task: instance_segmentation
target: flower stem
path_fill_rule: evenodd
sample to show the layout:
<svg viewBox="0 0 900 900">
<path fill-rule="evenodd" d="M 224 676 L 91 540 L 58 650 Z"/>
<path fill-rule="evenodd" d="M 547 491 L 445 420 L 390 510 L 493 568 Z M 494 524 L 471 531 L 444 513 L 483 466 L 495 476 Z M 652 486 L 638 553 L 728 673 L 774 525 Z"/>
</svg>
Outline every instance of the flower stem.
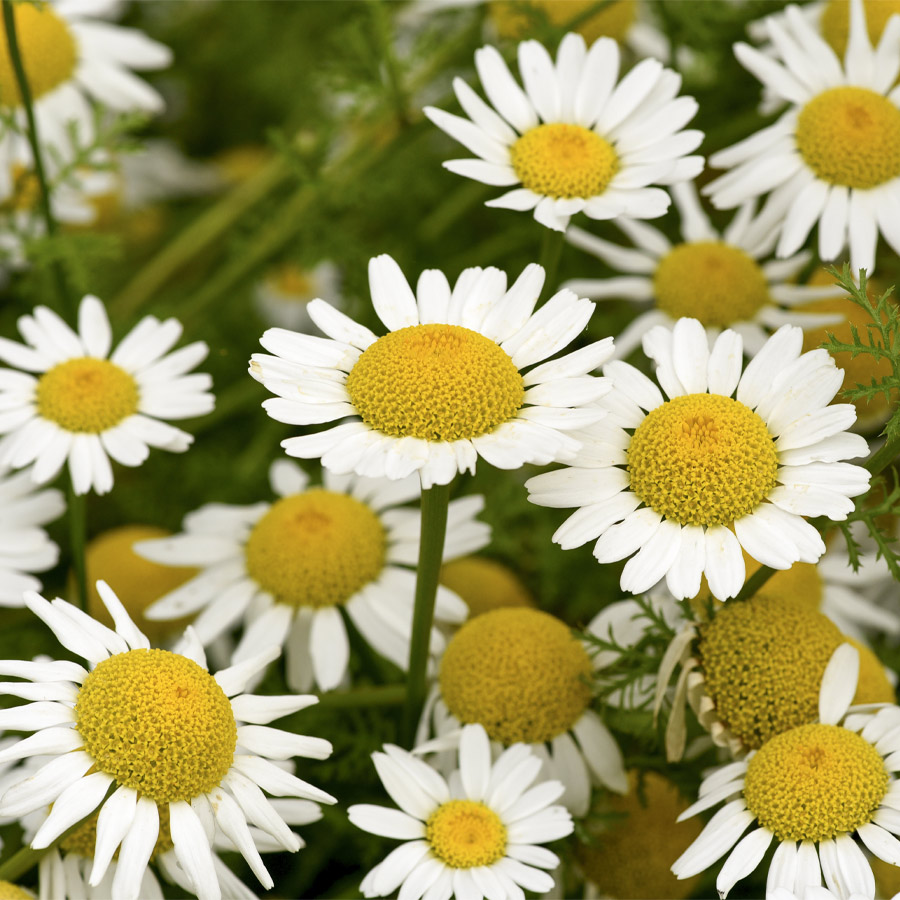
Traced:
<svg viewBox="0 0 900 900">
<path fill-rule="evenodd" d="M 3 863 L 0 867 L 0 881 L 15 883 L 17 879 L 32 869 L 46 853 L 48 849 L 36 850 L 28 846 L 24 846 Z"/>
<path fill-rule="evenodd" d="M 545 269 L 545 289 L 551 296 L 555 289 L 558 268 L 565 240 L 565 233 L 548 228 L 544 228 L 543 233 L 540 259 L 539 264 Z"/>
<path fill-rule="evenodd" d="M 879 474 L 889 465 L 895 460 L 900 452 L 900 440 L 888 441 L 866 461 L 865 468 L 874 476 Z"/>
<path fill-rule="evenodd" d="M 767 566 L 762 566 L 747 579 L 743 587 L 735 597 L 733 602 L 745 600 L 755 595 L 760 588 L 775 574 L 776 570 Z"/>
<path fill-rule="evenodd" d="M 339 691 L 329 692 L 320 696 L 318 708 L 329 709 L 340 709 L 358 707 L 395 706 L 403 704 L 406 697 L 406 686 L 399 684 L 375 686 L 358 688 L 348 691 Z"/>
<path fill-rule="evenodd" d="M 67 491 L 67 499 L 72 565 L 75 577 L 77 597 L 79 606 L 83 611 L 87 612 L 87 589 L 85 555 L 86 531 L 86 512 L 84 495 L 76 495 L 70 479 Z"/>
<path fill-rule="evenodd" d="M 402 731 L 406 745 L 412 748 L 418 719 L 426 697 L 427 666 L 436 594 L 439 580 L 446 530 L 450 485 L 436 485 L 421 494 L 421 529 L 414 611 L 411 636 L 407 690 Z"/>
</svg>

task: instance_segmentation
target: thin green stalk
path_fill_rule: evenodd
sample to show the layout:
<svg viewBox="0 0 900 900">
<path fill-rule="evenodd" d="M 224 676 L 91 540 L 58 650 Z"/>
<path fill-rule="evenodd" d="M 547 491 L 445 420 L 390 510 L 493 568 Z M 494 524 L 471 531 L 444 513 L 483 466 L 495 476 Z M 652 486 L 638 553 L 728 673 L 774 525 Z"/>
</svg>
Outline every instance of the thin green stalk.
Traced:
<svg viewBox="0 0 900 900">
<path fill-rule="evenodd" d="M 72 562 L 72 566 L 75 578 L 77 595 L 79 606 L 83 611 L 87 612 L 87 589 L 85 555 L 86 531 L 86 512 L 84 495 L 76 495 L 70 479 L 67 490 L 67 501 Z"/>
<path fill-rule="evenodd" d="M 391 21 L 384 0 L 371 0 L 370 7 L 372 11 L 374 30 L 379 42 L 379 48 L 387 79 L 391 98 L 398 121 L 405 125 L 410 123 L 407 100 L 402 81 L 399 62 L 394 51 Z"/>
<path fill-rule="evenodd" d="M 747 579 L 743 587 L 733 600 L 740 601 L 748 599 L 757 593 L 757 592 L 777 571 L 769 566 L 761 566 L 756 572 Z"/>
<path fill-rule="evenodd" d="M 540 265 L 545 269 L 545 290 L 548 294 L 552 294 L 556 286 L 557 273 L 562 252 L 565 241 L 565 233 L 544 227 L 543 232 L 540 260 Z"/>
<path fill-rule="evenodd" d="M 865 468 L 874 476 L 878 475 L 894 461 L 900 453 L 900 440 L 888 441 L 865 462 Z"/>
<path fill-rule="evenodd" d="M 423 491 L 421 499 L 421 523 L 420 542 L 409 660 L 409 667 L 402 733 L 406 745 L 412 748 L 417 724 L 427 693 L 426 683 L 430 638 L 433 623 L 435 602 L 442 560 L 447 520 L 450 485 L 437 485 Z"/>
<path fill-rule="evenodd" d="M 320 696 L 319 708 L 330 709 L 341 709 L 359 707 L 370 707 L 395 706 L 403 704 L 406 698 L 407 691 L 405 685 L 384 685 L 386 686 L 365 687 L 343 692 L 330 692 Z"/>
<path fill-rule="evenodd" d="M 33 868 L 48 851 L 48 849 L 36 850 L 28 846 L 24 846 L 0 866 L 0 881 L 13 883 Z"/>
</svg>

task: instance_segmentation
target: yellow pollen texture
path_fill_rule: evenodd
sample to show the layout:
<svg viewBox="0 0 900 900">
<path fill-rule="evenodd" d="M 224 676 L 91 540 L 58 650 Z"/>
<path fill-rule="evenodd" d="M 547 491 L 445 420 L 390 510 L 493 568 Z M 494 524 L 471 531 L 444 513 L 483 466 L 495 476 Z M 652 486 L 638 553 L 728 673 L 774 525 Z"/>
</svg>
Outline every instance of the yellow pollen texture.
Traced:
<svg viewBox="0 0 900 900">
<path fill-rule="evenodd" d="M 739 248 L 719 241 L 703 241 L 676 245 L 660 261 L 653 279 L 657 307 L 673 318 L 688 317 L 696 318 L 706 326 L 726 327 L 736 322 L 752 320 L 764 305 L 771 303 L 767 281 L 761 268 L 748 254 Z"/>
<path fill-rule="evenodd" d="M 7 881 L 0 881 L 0 900 L 35 900 L 35 895 L 27 890 Z"/>
<path fill-rule="evenodd" d="M 819 724 L 808 724 L 777 735 L 764 745 L 750 761 L 745 777 L 744 800 L 761 825 L 773 831 L 778 841 L 821 841 L 847 833 L 870 821 L 886 792 L 889 780 L 882 758 L 876 749 L 858 734 L 838 726 Z"/>
<path fill-rule="evenodd" d="M 472 330 L 456 325 L 433 324 L 412 326 L 388 333 L 373 344 L 361 355 L 348 376 L 346 386 L 352 403 L 365 423 L 377 431 L 396 437 L 411 436 L 429 441 L 452 441 L 477 437 L 514 418 L 523 404 L 524 390 L 521 376 L 509 356 L 495 342 Z"/>
<path fill-rule="evenodd" d="M 587 680 L 592 668 L 589 656 L 564 623 L 546 613 L 526 607 L 493 610 L 467 622 L 449 642 L 442 661 L 439 675 L 440 691 L 450 712 L 464 724 L 480 723 L 492 739 L 504 744 L 545 742 L 565 732 L 575 724 L 589 704 L 591 695 Z"/>
<path fill-rule="evenodd" d="M 634 432 L 627 454 L 631 490 L 645 503 L 655 511 L 683 525 L 728 525 L 753 511 L 775 485 L 777 458 L 774 443 L 762 419 L 746 406 L 728 397 L 702 393 L 677 397 L 652 410 Z"/>
<path fill-rule="evenodd" d="M 760 589 L 759 594 L 777 601 L 797 602 L 812 611 L 820 611 L 823 597 L 823 583 L 816 564 L 797 562 L 789 569 L 776 571 Z M 744 552 L 747 579 L 760 568 L 761 564 Z"/>
<path fill-rule="evenodd" d="M 619 169 L 618 155 L 610 143 L 593 131 L 580 125 L 554 123 L 540 125 L 524 133 L 510 148 L 510 161 L 523 186 L 540 195 L 556 198 L 588 198 L 600 195 L 604 192 Z"/>
<path fill-rule="evenodd" d="M 193 661 L 178 654 L 158 649 L 140 649 L 118 654 L 98 664 L 80 688 L 76 705 L 76 728 L 84 741 L 84 748 L 95 761 L 98 769 L 112 776 L 118 782 L 160 803 L 192 799 L 217 787 L 231 765 L 236 743 L 236 725 L 228 698 L 211 675 Z"/>
<path fill-rule="evenodd" d="M 880 703 L 896 703 L 895 691 L 889 680 L 884 666 L 873 652 L 855 639 L 845 635 L 843 639 L 858 650 L 860 661 L 859 675 L 857 689 L 853 702 L 857 704 Z"/>
<path fill-rule="evenodd" d="M 60 842 L 60 848 L 67 853 L 73 853 L 84 858 L 93 859 L 95 851 L 97 826 L 100 809 L 72 831 L 67 833 Z M 153 860 L 159 855 L 173 849 L 174 845 L 171 837 L 169 811 L 168 803 L 158 805 L 159 827 L 159 834 L 151 856 Z M 119 849 L 112 858 L 118 859 Z"/>
<path fill-rule="evenodd" d="M 459 595 L 468 605 L 471 617 L 499 608 L 510 607 L 534 607 L 534 601 L 526 587 L 512 570 L 498 562 L 484 557 L 472 556 L 449 561 L 442 568 L 440 578 L 441 583 Z"/>
<path fill-rule="evenodd" d="M 468 800 L 453 800 L 441 805 L 426 821 L 426 838 L 434 854 L 449 868 L 463 869 L 491 865 L 504 857 L 506 848 L 506 830 L 498 815 L 482 803 Z"/>
<path fill-rule="evenodd" d="M 78 50 L 73 35 L 64 20 L 57 15 L 49 4 L 44 4 L 39 7 L 26 3 L 16 3 L 13 8 L 17 39 L 27 80 L 33 99 L 37 99 L 73 77 L 78 59 Z M 8 108 L 21 106 L 22 100 L 8 47 L 5 25 L 0 19 L 0 105 Z"/>
<path fill-rule="evenodd" d="M 139 399 L 138 387 L 133 377 L 118 366 L 108 360 L 86 357 L 67 360 L 48 370 L 39 380 L 36 391 L 38 412 L 43 418 L 53 421 L 66 431 L 80 433 L 100 433 L 117 425 L 124 419 L 138 411 Z"/>
<path fill-rule="evenodd" d="M 828 0 L 823 9 L 820 21 L 820 28 L 822 35 L 843 61 L 849 37 L 850 9 L 849 0 Z M 870 40 L 874 46 L 878 44 L 888 21 L 892 15 L 900 13 L 900 0 L 862 0 L 867 22 L 867 28 Z"/>
<path fill-rule="evenodd" d="M 387 535 L 378 517 L 371 508 L 350 496 L 321 489 L 313 489 L 281 499 L 274 504 L 253 529 L 245 548 L 247 570 L 260 586 L 272 594 L 276 601 L 290 606 L 319 608 L 343 603 L 380 574 L 384 567 Z"/>
<path fill-rule="evenodd" d="M 798 116 L 795 137 L 798 150 L 806 163 L 820 179 L 830 183 L 861 189 L 870 189 L 900 176 L 900 110 L 885 97 L 867 88 L 853 87 L 837 87 L 822 92 L 805 105 Z"/>
<path fill-rule="evenodd" d="M 775 734 L 816 720 L 821 679 L 831 655 L 844 639 L 837 627 L 823 615 L 801 602 L 756 595 L 745 602 L 725 604 L 710 621 L 700 627 L 697 654 L 703 670 L 706 690 L 714 702 L 719 719 L 748 747 L 756 749 Z"/>
<path fill-rule="evenodd" d="M 495 0 L 489 3 L 489 14 L 499 34 L 504 38 L 519 39 L 528 36 L 537 16 L 543 15 L 550 25 L 567 27 L 590 8 L 597 6 L 597 0 L 526 0 L 526 3 Z M 574 30 L 581 34 L 589 45 L 603 35 L 622 42 L 636 19 L 636 0 L 614 0 L 591 16 L 579 21 Z"/>
</svg>

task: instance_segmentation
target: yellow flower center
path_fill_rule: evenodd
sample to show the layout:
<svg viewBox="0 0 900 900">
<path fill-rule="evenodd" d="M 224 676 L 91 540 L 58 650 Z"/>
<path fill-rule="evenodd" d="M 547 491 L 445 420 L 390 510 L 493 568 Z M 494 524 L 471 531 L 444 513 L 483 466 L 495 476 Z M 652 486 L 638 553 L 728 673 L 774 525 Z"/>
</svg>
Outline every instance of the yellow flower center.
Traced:
<svg viewBox="0 0 900 900">
<path fill-rule="evenodd" d="M 776 571 L 760 589 L 759 594 L 770 598 L 775 601 L 798 602 L 813 611 L 820 611 L 824 592 L 823 581 L 815 564 L 797 562 L 790 569 Z M 760 568 L 761 564 L 744 552 L 745 565 L 748 578 Z"/>
<path fill-rule="evenodd" d="M 861 189 L 873 188 L 900 176 L 900 110 L 885 97 L 867 88 L 853 87 L 837 87 L 822 92 L 805 105 L 798 116 L 795 136 L 798 149 L 805 162 L 820 179 L 830 183 Z"/>
<path fill-rule="evenodd" d="M 657 306 L 673 318 L 688 317 L 696 318 L 706 326 L 726 327 L 736 322 L 752 320 L 761 308 L 771 302 L 766 278 L 761 268 L 745 251 L 717 240 L 678 244 L 660 260 L 653 280 Z"/>
<path fill-rule="evenodd" d="M 759 747 L 773 735 L 816 720 L 821 679 L 831 655 L 843 640 L 841 633 L 830 620 L 801 601 L 771 598 L 759 594 L 746 601 L 724 605 L 710 621 L 700 627 L 697 651 L 706 681 L 706 689 L 713 701 L 720 720 L 749 748 Z"/>
<path fill-rule="evenodd" d="M 463 869 L 492 865 L 505 856 L 507 837 L 505 827 L 495 812 L 482 803 L 468 800 L 452 800 L 441 805 L 426 821 L 426 838 L 435 856 L 450 868 Z"/>
<path fill-rule="evenodd" d="M 72 853 L 88 859 L 93 859 L 95 853 L 97 826 L 99 815 L 99 810 L 80 824 L 74 831 L 66 833 L 60 842 L 60 848 L 67 853 Z M 172 849 L 174 845 L 171 837 L 170 826 L 169 808 L 168 803 L 158 804 L 159 826 L 159 832 L 155 846 L 151 855 L 151 860 Z M 118 849 L 113 858 L 117 860 L 119 855 Z"/>
<path fill-rule="evenodd" d="M 319 488 L 283 498 L 274 504 L 253 529 L 246 545 L 246 563 L 248 572 L 262 588 L 271 593 L 277 602 L 297 607 L 326 607 L 346 602 L 364 586 L 376 578 L 385 566 L 386 533 L 378 517 L 368 506 L 349 496 Z"/>
<path fill-rule="evenodd" d="M 40 379 L 37 386 L 37 409 L 41 416 L 56 423 L 67 432 L 100 433 L 111 428 L 138 411 L 139 393 L 135 379 L 121 368 L 108 360 L 85 357 L 67 360 L 49 369 Z"/>
<path fill-rule="evenodd" d="M 526 0 L 527 4 L 505 0 L 496 0 L 489 4 L 489 14 L 500 36 L 511 39 L 519 39 L 528 35 L 535 23 L 535 17 L 542 14 L 550 25 L 570 28 L 576 22 L 574 29 L 583 36 L 589 45 L 602 36 L 608 36 L 620 42 L 624 40 L 636 17 L 636 0 L 615 0 L 585 19 L 581 16 L 591 8 L 597 6 L 597 0 Z"/>
<path fill-rule="evenodd" d="M 39 7 L 26 3 L 16 3 L 13 8 L 16 34 L 26 76 L 34 100 L 72 78 L 78 61 L 78 50 L 73 36 L 66 22 L 54 12 L 49 3 Z M 7 108 L 21 106 L 22 100 L 8 47 L 5 24 L 0 19 L 0 103 Z"/>
<path fill-rule="evenodd" d="M 499 608 L 510 607 L 534 607 L 534 602 L 529 592 L 516 574 L 509 568 L 493 560 L 476 556 L 458 558 L 442 566 L 440 578 L 442 584 L 458 594 L 468 605 L 471 617 Z"/>
<path fill-rule="evenodd" d="M 880 703 L 896 703 L 895 691 L 888 677 L 884 666 L 872 650 L 865 646 L 855 639 L 844 635 L 843 640 L 856 648 L 859 654 L 860 661 L 859 676 L 857 689 L 853 702 L 857 704 Z"/>
<path fill-rule="evenodd" d="M 775 736 L 763 746 L 750 761 L 745 777 L 744 796 L 748 809 L 754 814 L 761 825 L 771 830 L 778 841 L 821 841 L 852 832 L 870 820 L 886 792 L 889 780 L 882 758 L 876 749 L 858 734 L 836 725 L 807 724 Z"/>
<path fill-rule="evenodd" d="M 479 333 L 460 326 L 441 324 L 430 324 L 407 327 L 387 334 L 379 339 L 362 354 L 348 375 L 346 386 L 352 403 L 365 423 L 377 431 L 396 437 L 411 436 L 429 441 L 452 441 L 480 436 L 515 417 L 523 402 L 524 390 L 521 376 L 509 356 L 499 345 Z"/>
<path fill-rule="evenodd" d="M 591 693 L 587 681 L 592 669 L 589 656 L 564 623 L 547 613 L 528 608 L 511 608 L 491 611 L 467 622 L 450 641 L 443 657 L 439 675 L 440 690 L 450 712 L 464 724 L 480 723 L 491 738 L 504 744 L 545 742 L 565 732 L 576 723 L 590 702 Z"/>
<path fill-rule="evenodd" d="M 631 490 L 645 503 L 655 511 L 683 525 L 729 525 L 739 518 L 752 512 L 774 487 L 778 462 L 774 443 L 759 415 L 738 401 L 719 395 L 702 393 L 676 397 L 651 411 L 634 432 L 627 454 Z"/>
<path fill-rule="evenodd" d="M 590 198 L 603 193 L 619 169 L 618 155 L 610 143 L 593 131 L 580 125 L 556 123 L 540 125 L 527 131 L 510 147 L 510 161 L 523 186 L 540 195 L 556 198 Z"/>
<path fill-rule="evenodd" d="M 230 702 L 212 676 L 192 660 L 170 651 L 137 649 L 112 656 L 96 666 L 80 688 L 76 705 L 77 729 L 98 769 L 112 776 L 118 783 L 136 790 L 159 803 L 192 799 L 218 786 L 231 765 L 236 743 L 236 726 Z"/>
<path fill-rule="evenodd" d="M 35 895 L 27 890 L 7 881 L 0 881 L 0 900 L 35 900 Z"/>
<path fill-rule="evenodd" d="M 843 60 L 849 38 L 850 6 L 849 0 L 828 0 L 822 12 L 820 26 L 823 37 L 835 51 Z M 896 0 L 862 0 L 866 16 L 868 34 L 873 46 L 878 44 L 888 20 L 891 16 L 900 12 L 900 2 Z"/>
</svg>

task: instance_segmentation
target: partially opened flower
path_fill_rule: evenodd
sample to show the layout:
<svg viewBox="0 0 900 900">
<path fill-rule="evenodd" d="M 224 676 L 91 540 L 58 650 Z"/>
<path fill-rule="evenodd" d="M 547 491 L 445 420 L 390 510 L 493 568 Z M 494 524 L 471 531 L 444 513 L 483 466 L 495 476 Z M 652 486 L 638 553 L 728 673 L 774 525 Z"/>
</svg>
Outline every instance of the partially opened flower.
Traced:
<svg viewBox="0 0 900 900">
<path fill-rule="evenodd" d="M 241 693 L 247 681 L 279 654 L 274 646 L 251 659 L 210 676 L 202 649 L 189 629 L 177 652 L 150 649 L 148 639 L 137 629 L 112 591 L 102 581 L 98 586 L 117 629 L 108 629 L 62 599 L 50 602 L 31 592 L 25 601 L 69 651 L 87 660 L 90 670 L 70 661 L 0 661 L 0 672 L 25 680 L 2 683 L 2 693 L 34 701 L 0 712 L 0 728 L 34 733 L 0 753 L 0 762 L 42 756 L 41 768 L 6 790 L 0 802 L 0 815 L 21 816 L 52 803 L 52 811 L 31 841 L 34 848 L 43 849 L 95 810 L 99 812 L 90 885 L 100 884 L 117 849 L 120 853 L 111 892 L 114 898 L 137 898 L 148 862 L 167 818 L 173 851 L 198 897 L 216 900 L 221 895 L 210 843 L 214 824 L 233 841 L 266 889 L 273 884 L 248 830 L 248 821 L 258 825 L 292 852 L 302 846 L 262 792 L 329 803 L 335 799 L 271 762 L 299 755 L 323 760 L 332 752 L 329 742 L 264 726 L 268 722 L 317 702 L 313 696 L 257 696 Z"/>
<path fill-rule="evenodd" d="M 803 330 L 785 324 L 743 368 L 742 337 L 728 329 L 711 346 L 700 322 L 681 318 L 671 330 L 658 325 L 644 336 L 644 350 L 656 363 L 656 377 L 669 399 L 649 377 L 622 361 L 613 361 L 603 369 L 616 387 L 599 403 L 611 411 L 609 417 L 579 434 L 585 443 L 573 466 L 536 476 L 527 482 L 531 501 L 542 506 L 579 508 L 553 535 L 566 550 L 596 539 L 594 554 L 601 563 L 630 557 L 621 576 L 621 588 L 635 594 L 647 591 L 663 578 L 675 598 L 695 597 L 705 574 L 712 595 L 722 600 L 735 596 L 746 580 L 742 549 L 764 565 L 784 570 L 797 561 L 816 562 L 825 550 L 824 542 L 805 517 L 823 516 L 842 521 L 853 509 L 852 499 L 868 489 L 869 472 L 841 460 L 867 454 L 866 440 L 844 431 L 855 422 L 855 409 L 849 404 L 828 405 L 842 384 L 842 373 L 824 349 L 801 354 Z"/>
<path fill-rule="evenodd" d="M 161 598 L 148 612 L 150 620 L 164 620 L 201 612 L 192 626 L 205 646 L 241 619 L 247 624 L 234 656 L 236 663 L 252 657 L 273 643 L 286 648 L 288 683 L 296 690 L 307 690 L 314 684 L 327 691 L 343 682 L 351 650 L 341 611 L 345 611 L 365 640 L 404 671 L 408 661 L 421 522 L 420 511 L 401 507 L 421 494 L 417 476 L 398 481 L 339 476 L 325 470 L 323 487 L 309 487 L 309 478 L 293 461 L 281 460 L 271 465 L 270 480 L 278 501 L 247 506 L 207 505 L 186 517 L 184 534 L 139 544 L 137 551 L 148 559 L 170 566 L 198 566 L 200 574 Z M 484 504 L 480 495 L 451 501 L 443 557 L 447 559 L 482 548 L 489 540 L 490 528 L 474 518 Z M 467 607 L 450 589 L 438 588 L 435 613 L 437 623 L 460 624 L 467 616 Z M 444 640 L 436 627 L 431 636 L 431 652 L 443 650 Z"/>
<path fill-rule="evenodd" d="M 492 763 L 489 738 L 481 726 L 472 724 L 463 729 L 459 749 L 459 768 L 448 781 L 416 756 L 390 744 L 372 758 L 387 792 L 400 809 L 364 804 L 349 807 L 350 822 L 368 832 L 406 841 L 367 874 L 360 887 L 365 897 L 388 896 L 399 888 L 401 896 L 509 900 L 523 897 L 523 890 L 539 893 L 547 892 L 555 883 L 547 871 L 559 866 L 558 856 L 540 845 L 563 838 L 574 830 L 570 814 L 561 806 L 553 805 L 564 789 L 556 780 L 535 783 L 542 764 L 524 745 L 514 745 Z"/>
<path fill-rule="evenodd" d="M 56 313 L 40 305 L 17 321 L 26 346 L 0 337 L 0 360 L 16 369 L 0 369 L 0 399 L 5 410 L 0 418 L 0 464 L 18 468 L 34 462 L 32 477 L 39 484 L 53 479 L 67 460 L 75 494 L 106 493 L 113 487 L 112 459 L 126 466 L 139 466 L 146 460 L 151 446 L 177 452 L 188 450 L 193 436 L 159 420 L 192 418 L 209 412 L 214 404 L 209 374 L 188 372 L 208 355 L 205 342 L 195 342 L 169 354 L 183 330 L 175 318 L 161 322 L 151 315 L 141 320 L 110 353 L 113 335 L 103 303 L 89 294 L 80 302 L 77 334 Z"/>
<path fill-rule="evenodd" d="M 771 94 L 792 104 L 774 124 L 709 158 L 712 165 L 731 170 L 705 187 L 717 208 L 732 208 L 752 197 L 770 193 L 759 219 L 780 235 L 775 253 L 783 258 L 797 252 L 818 222 L 818 250 L 821 260 L 834 260 L 849 241 L 851 269 L 874 270 L 879 232 L 895 251 L 900 250 L 900 90 L 895 85 L 900 67 L 900 17 L 890 19 L 875 50 L 869 42 L 862 0 L 852 0 L 849 38 L 843 63 L 795 6 L 787 8 L 784 20 L 766 19 L 777 61 L 744 43 L 734 45 L 738 60 L 765 85 Z"/>
<path fill-rule="evenodd" d="M 281 443 L 290 456 L 321 459 L 324 467 L 335 472 L 398 479 L 419 471 L 423 487 L 449 483 L 459 471 L 474 472 L 477 456 L 502 469 L 516 469 L 527 463 L 543 464 L 572 456 L 581 444 L 567 433 L 603 418 L 605 411 L 591 404 L 609 390 L 606 380 L 588 375 L 612 355 L 610 337 L 531 369 L 533 365 L 552 356 L 582 333 L 595 305 L 563 289 L 533 313 L 545 276 L 542 267 L 530 264 L 508 291 L 506 274 L 494 268 L 464 270 L 452 289 L 441 271 L 427 269 L 419 278 L 415 295 L 395 261 L 384 254 L 369 261 L 369 281 L 375 311 L 389 330 L 381 339 L 319 298 L 309 304 L 310 317 L 329 339 L 271 329 L 260 340 L 274 355 L 253 354 L 249 373 L 278 396 L 263 403 L 270 416 L 292 425 L 321 424 L 352 417 L 350 421 L 311 435 L 289 438 Z"/>
<path fill-rule="evenodd" d="M 702 132 L 681 130 L 698 110 L 694 98 L 677 96 L 682 78 L 655 59 L 644 59 L 619 81 L 619 47 L 610 37 L 599 38 L 588 50 L 582 36 L 570 32 L 562 40 L 555 63 L 543 45 L 533 40 L 518 45 L 519 69 L 525 86 L 520 88 L 497 49 L 487 45 L 475 53 L 476 69 L 492 107 L 484 102 L 460 77 L 454 80 L 455 93 L 468 119 L 428 106 L 424 112 L 440 128 L 475 154 L 477 158 L 447 161 L 444 166 L 457 174 L 492 185 L 515 188 L 486 205 L 517 210 L 533 210 L 537 222 L 564 232 L 571 216 L 582 211 L 592 219 L 653 218 L 663 215 L 671 202 L 666 192 L 655 185 L 668 185 L 693 178 L 704 168 L 701 156 L 687 156 L 702 142 Z"/>
<path fill-rule="evenodd" d="M 705 870 L 725 854 L 729 854 L 717 875 L 716 888 L 724 898 L 737 881 L 756 870 L 774 839 L 777 845 L 768 870 L 767 893 L 782 889 L 802 898 L 809 887 L 820 888 L 823 881 L 838 897 L 875 896 L 872 869 L 856 839 L 875 856 L 897 867 L 900 859 L 900 793 L 894 774 L 900 766 L 900 710 L 895 705 L 847 713 L 856 687 L 856 651 L 844 644 L 835 654 L 822 681 L 818 722 L 797 727 L 774 736 L 744 760 L 719 767 L 706 777 L 700 788 L 700 799 L 678 818 L 685 819 L 723 803 L 694 843 L 671 867 L 678 878 L 687 878 Z M 748 827 L 757 826 L 742 838 Z"/>
</svg>

